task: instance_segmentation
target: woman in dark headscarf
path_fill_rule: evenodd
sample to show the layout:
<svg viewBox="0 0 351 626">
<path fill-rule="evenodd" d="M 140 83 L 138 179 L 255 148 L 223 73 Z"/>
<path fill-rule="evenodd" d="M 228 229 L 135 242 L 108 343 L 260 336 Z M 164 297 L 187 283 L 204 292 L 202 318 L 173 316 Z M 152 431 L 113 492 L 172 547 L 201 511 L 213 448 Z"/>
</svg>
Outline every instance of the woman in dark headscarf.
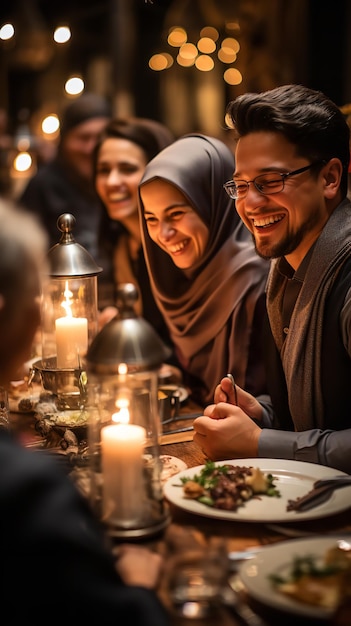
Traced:
<svg viewBox="0 0 351 626">
<path fill-rule="evenodd" d="M 255 251 L 250 233 L 238 218 L 235 207 L 223 188 L 223 183 L 232 178 L 234 167 L 234 158 L 228 147 L 220 140 L 198 134 L 190 134 L 179 139 L 161 152 L 147 165 L 139 188 L 140 212 L 145 257 L 155 299 L 166 321 L 193 398 L 203 404 L 212 401 L 215 387 L 226 373 L 232 373 L 238 384 L 255 395 L 265 392 L 265 380 L 260 351 L 260 336 L 265 307 L 264 292 L 269 263 L 259 258 Z"/>
</svg>

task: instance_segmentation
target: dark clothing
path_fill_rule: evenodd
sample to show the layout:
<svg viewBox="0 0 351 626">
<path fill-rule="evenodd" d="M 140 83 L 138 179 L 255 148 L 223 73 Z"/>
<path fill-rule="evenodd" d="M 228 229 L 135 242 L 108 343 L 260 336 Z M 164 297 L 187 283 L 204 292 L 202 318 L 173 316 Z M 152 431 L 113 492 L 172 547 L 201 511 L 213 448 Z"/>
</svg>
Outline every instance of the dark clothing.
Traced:
<svg viewBox="0 0 351 626">
<path fill-rule="evenodd" d="M 338 274 L 338 279 L 334 281 L 325 306 L 323 325 L 323 336 L 322 340 L 323 346 L 321 368 L 321 393 L 325 410 L 325 428 L 335 430 L 341 430 L 349 427 L 351 411 L 351 402 L 348 406 L 347 399 L 351 397 L 349 392 L 351 377 L 351 362 L 350 357 L 345 347 L 339 325 L 341 308 L 344 304 L 346 295 L 351 286 L 351 256 L 344 263 Z M 286 383 L 282 368 L 282 364 L 267 321 L 267 327 L 265 337 L 267 368 L 267 382 L 277 421 L 274 426 L 286 430 L 294 429 L 288 405 Z"/>
<path fill-rule="evenodd" d="M 274 341 L 269 352 L 273 358 L 267 368 L 268 387 L 272 399 L 261 399 L 265 411 L 261 423 L 263 427 L 259 442 L 259 457 L 282 458 L 318 463 L 351 473 L 351 430 L 350 425 L 351 403 L 349 390 L 351 374 L 351 203 L 345 199 L 332 213 L 307 258 L 300 265 L 294 275 L 301 282 L 300 289 L 290 298 L 287 292 L 291 289 L 292 278 L 282 258 L 273 260 L 267 286 L 267 309 Z"/>
<path fill-rule="evenodd" d="M 5 623 L 17 626 L 27 621 L 30 615 L 38 625 L 46 624 L 55 617 L 66 624 L 104 625 L 167 626 L 168 620 L 165 610 L 154 592 L 140 587 L 126 586 L 118 575 L 102 529 L 91 513 L 88 503 L 53 459 L 46 456 L 45 452 L 26 450 L 16 443 L 6 431 L 0 431 L 0 546 L 2 577 L 2 604 L 7 607 Z"/>
<path fill-rule="evenodd" d="M 80 179 L 66 168 L 61 160 L 57 158 L 51 162 L 42 166 L 28 183 L 19 200 L 24 208 L 37 215 L 48 234 L 50 247 L 59 242 L 61 234 L 57 227 L 57 218 L 64 213 L 71 213 L 76 218 L 76 224 L 73 233 L 76 242 L 83 246 L 100 266 L 98 255 L 97 236 L 100 212 L 100 203 L 94 188 L 85 180 Z"/>
</svg>

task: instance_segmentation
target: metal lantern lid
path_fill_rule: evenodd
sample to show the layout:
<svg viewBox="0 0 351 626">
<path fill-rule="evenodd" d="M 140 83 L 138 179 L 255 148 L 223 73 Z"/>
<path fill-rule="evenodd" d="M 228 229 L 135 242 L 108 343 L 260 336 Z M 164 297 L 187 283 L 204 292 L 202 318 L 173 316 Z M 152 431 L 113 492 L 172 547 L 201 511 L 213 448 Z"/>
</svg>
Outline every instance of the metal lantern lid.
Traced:
<svg viewBox="0 0 351 626">
<path fill-rule="evenodd" d="M 97 374 L 113 374 L 118 373 L 120 364 L 126 364 L 129 372 L 143 371 L 157 368 L 170 356 L 171 351 L 162 341 L 151 325 L 144 318 L 137 316 L 134 307 L 138 294 L 136 287 L 132 283 L 121 284 L 117 293 L 117 301 L 118 313 L 111 321 L 106 324 L 93 340 L 87 352 L 86 359 L 89 370 Z"/>
<path fill-rule="evenodd" d="M 50 277 L 73 277 L 94 276 L 101 272 L 102 268 L 98 266 L 93 258 L 86 249 L 75 241 L 72 232 L 76 223 L 75 217 L 68 213 L 60 215 L 57 221 L 57 227 L 62 233 L 61 240 L 48 251 L 47 257 L 49 264 Z"/>
</svg>

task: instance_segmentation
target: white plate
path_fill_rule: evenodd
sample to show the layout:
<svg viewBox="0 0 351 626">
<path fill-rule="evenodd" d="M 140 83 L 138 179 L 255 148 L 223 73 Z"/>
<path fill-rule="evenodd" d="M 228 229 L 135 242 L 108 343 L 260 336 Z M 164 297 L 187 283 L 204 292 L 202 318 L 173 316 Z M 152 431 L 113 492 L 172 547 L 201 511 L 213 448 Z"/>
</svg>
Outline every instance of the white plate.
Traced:
<svg viewBox="0 0 351 626">
<path fill-rule="evenodd" d="M 313 483 L 318 479 L 346 473 L 328 467 L 310 463 L 276 459 L 266 459 L 251 458 L 217 462 L 216 465 L 222 465 L 228 463 L 239 466 L 248 466 L 260 468 L 263 472 L 272 474 L 276 477 L 275 484 L 281 494 L 280 498 L 263 495 L 249 501 L 235 511 L 227 511 L 207 506 L 195 500 L 184 497 L 180 478 L 185 476 L 191 478 L 202 470 L 204 465 L 198 466 L 181 472 L 167 481 L 164 486 L 164 494 L 170 502 L 189 512 L 203 516 L 225 520 L 252 522 L 296 522 L 321 518 L 344 511 L 351 506 L 351 486 L 336 489 L 328 501 L 308 511 L 287 511 L 288 502 L 304 495 L 313 488 Z"/>
<path fill-rule="evenodd" d="M 187 467 L 186 463 L 180 459 L 176 457 L 168 455 L 160 455 L 160 459 L 162 463 L 162 468 L 161 479 L 163 483 L 167 481 L 170 477 L 182 470 L 186 469 Z"/>
<path fill-rule="evenodd" d="M 337 545 L 338 539 L 344 539 L 349 542 L 351 537 L 341 536 L 330 537 L 318 537 L 287 541 L 267 547 L 263 547 L 258 554 L 249 561 L 242 563 L 238 569 L 238 574 L 248 593 L 251 597 L 266 606 L 293 614 L 310 618 L 327 619 L 332 613 L 331 609 L 309 605 L 284 595 L 275 589 L 269 578 L 272 574 L 288 576 L 295 557 L 304 557 L 308 555 L 314 556 L 322 562 L 325 554 L 328 549 Z"/>
</svg>

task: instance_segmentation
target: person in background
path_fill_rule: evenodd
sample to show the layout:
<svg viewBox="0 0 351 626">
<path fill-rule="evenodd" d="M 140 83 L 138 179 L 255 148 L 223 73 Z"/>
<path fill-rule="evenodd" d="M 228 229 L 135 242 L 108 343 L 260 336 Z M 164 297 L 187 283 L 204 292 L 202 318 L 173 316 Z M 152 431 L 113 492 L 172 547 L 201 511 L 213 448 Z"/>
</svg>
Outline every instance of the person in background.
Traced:
<svg viewBox="0 0 351 626">
<path fill-rule="evenodd" d="M 167 615 L 154 590 L 163 569 L 163 561 L 159 555 L 137 545 L 120 544 L 117 562 L 101 525 L 93 516 L 88 502 L 50 454 L 23 447 L 16 438 L 15 431 L 0 428 L 0 545 L 2 576 L 2 596 L 6 605 L 6 623 L 15 626 L 26 622 L 31 615 L 39 625 L 47 624 L 48 616 L 57 613 L 66 624 L 106 625 L 129 624 L 136 626 L 167 626 L 169 622 Z M 0 200 L 0 385 L 6 386 L 29 356 L 34 334 L 40 321 L 40 283 L 47 246 L 46 234 L 35 218 L 8 201 Z"/>
<path fill-rule="evenodd" d="M 229 105 L 228 113 L 238 137 L 235 151 L 236 165 L 233 177 L 225 186 L 235 203 L 239 215 L 253 236 L 257 252 L 263 259 L 273 259 L 267 285 L 267 308 L 269 321 L 264 343 L 264 354 L 267 358 L 266 372 L 269 397 L 256 398 L 237 387 L 237 407 L 225 402 L 228 396 L 233 403 L 234 397 L 229 380 L 224 377 L 215 392 L 215 404 L 205 408 L 204 415 L 194 421 L 194 440 L 211 459 L 268 457 L 317 463 L 351 473 L 350 382 L 351 376 L 351 204 L 347 198 L 350 134 L 346 120 L 337 106 L 322 93 L 300 85 L 285 85 L 266 92 L 241 95 Z"/>
<path fill-rule="evenodd" d="M 144 251 L 154 296 L 169 328 L 171 337 L 184 373 L 184 380 L 191 391 L 192 398 L 202 405 L 212 399 L 215 386 L 225 373 L 231 373 L 240 384 L 258 393 L 265 391 L 265 379 L 260 351 L 261 323 L 264 311 L 264 291 L 269 265 L 256 254 L 249 232 L 240 221 L 231 201 L 223 189 L 223 184 L 233 172 L 234 160 L 232 152 L 222 141 L 202 134 L 190 134 L 180 138 L 161 152 L 147 165 L 139 188 L 140 198 L 140 213 Z"/>
<path fill-rule="evenodd" d="M 60 136 L 56 157 L 40 167 L 35 175 L 30 179 L 18 200 L 22 206 L 39 217 L 48 234 L 50 247 L 59 242 L 61 234 L 57 227 L 57 218 L 64 213 L 72 213 L 76 219 L 76 225 L 73 234 L 75 240 L 87 250 L 99 264 L 97 239 L 97 235 L 100 212 L 100 204 L 93 184 L 93 152 L 100 134 L 111 117 L 111 109 L 109 104 L 102 96 L 92 93 L 84 93 L 66 106 L 61 119 Z"/>
<path fill-rule="evenodd" d="M 95 181 L 96 189 L 102 203 L 102 209 L 99 233 L 100 255 L 106 259 L 105 268 L 109 263 L 109 269 L 104 271 L 99 277 L 99 304 L 101 325 L 115 315 L 116 291 L 118 284 L 131 282 L 138 288 L 139 298 L 135 308 L 154 328 L 167 345 L 171 343 L 166 325 L 152 295 L 141 242 L 141 235 L 138 210 L 138 185 L 144 172 L 146 164 L 162 149 L 174 140 L 172 133 L 162 124 L 154 120 L 142 118 L 118 118 L 110 121 L 99 140 L 95 153 Z"/>
</svg>

